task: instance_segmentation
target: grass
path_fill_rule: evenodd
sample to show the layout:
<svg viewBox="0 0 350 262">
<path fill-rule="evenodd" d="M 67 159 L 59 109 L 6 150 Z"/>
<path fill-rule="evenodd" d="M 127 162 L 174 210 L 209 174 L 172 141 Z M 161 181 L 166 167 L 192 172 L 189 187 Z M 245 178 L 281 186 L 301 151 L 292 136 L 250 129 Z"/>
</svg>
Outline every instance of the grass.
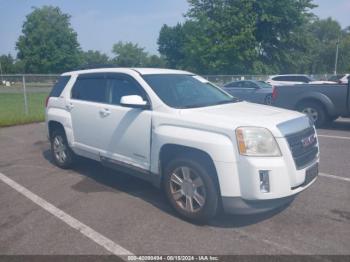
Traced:
<svg viewBox="0 0 350 262">
<path fill-rule="evenodd" d="M 40 92 L 42 93 L 27 93 L 28 109 L 28 115 L 25 114 L 24 103 L 24 99 L 23 94 L 18 93 L 0 93 L 0 127 L 15 125 L 23 124 L 27 123 L 38 122 L 44 121 L 45 109 L 45 100 L 48 94 L 49 93 Z"/>
</svg>

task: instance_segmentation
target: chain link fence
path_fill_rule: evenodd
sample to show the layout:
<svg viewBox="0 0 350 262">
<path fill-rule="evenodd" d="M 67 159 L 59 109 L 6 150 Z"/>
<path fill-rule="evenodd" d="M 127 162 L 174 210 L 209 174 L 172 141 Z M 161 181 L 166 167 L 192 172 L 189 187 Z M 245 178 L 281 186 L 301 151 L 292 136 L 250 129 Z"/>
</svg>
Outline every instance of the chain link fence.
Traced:
<svg viewBox="0 0 350 262">
<path fill-rule="evenodd" d="M 44 119 L 45 100 L 52 87 L 58 79 L 58 75 L 0 75 L 0 126 L 6 126 L 31 122 L 38 122 Z"/>
<path fill-rule="evenodd" d="M 206 75 L 202 77 L 206 78 L 209 81 L 216 84 L 216 85 L 221 86 L 225 85 L 225 84 L 233 81 L 246 80 L 266 81 L 269 77 L 269 75 Z M 329 79 L 333 74 L 320 74 L 316 75 L 311 75 L 311 78 L 315 80 L 323 80 L 325 81 Z"/>
<path fill-rule="evenodd" d="M 24 75 L 0 75 L 0 127 L 31 122 L 44 121 L 45 101 L 48 94 L 57 80 L 59 75 L 30 74 Z M 208 80 L 220 86 L 232 81 L 241 80 L 252 80 L 265 81 L 270 76 L 266 75 L 205 75 L 204 77 Z M 324 74 L 322 75 L 313 75 L 312 77 L 316 80 L 327 80 L 332 74 Z"/>
</svg>

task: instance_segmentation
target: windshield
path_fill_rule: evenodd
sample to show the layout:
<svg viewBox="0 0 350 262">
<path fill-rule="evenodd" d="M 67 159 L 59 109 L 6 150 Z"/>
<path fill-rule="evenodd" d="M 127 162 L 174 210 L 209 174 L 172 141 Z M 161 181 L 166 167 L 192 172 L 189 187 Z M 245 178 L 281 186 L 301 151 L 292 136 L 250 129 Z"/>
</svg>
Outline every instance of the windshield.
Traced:
<svg viewBox="0 0 350 262">
<path fill-rule="evenodd" d="M 236 102 L 237 99 L 226 93 L 219 88 L 210 83 L 201 77 L 193 75 L 171 74 L 155 74 L 153 75 L 144 75 L 143 77 L 149 85 L 164 103 L 173 108 L 189 108 L 211 106 L 221 104 Z"/>
</svg>

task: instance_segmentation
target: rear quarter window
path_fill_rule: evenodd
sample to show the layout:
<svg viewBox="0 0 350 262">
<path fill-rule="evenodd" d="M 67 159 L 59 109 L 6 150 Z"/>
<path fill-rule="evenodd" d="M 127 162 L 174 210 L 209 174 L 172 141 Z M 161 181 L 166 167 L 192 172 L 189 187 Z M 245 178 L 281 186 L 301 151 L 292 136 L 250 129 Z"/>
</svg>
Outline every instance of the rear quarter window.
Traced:
<svg viewBox="0 0 350 262">
<path fill-rule="evenodd" d="M 66 85 L 70 79 L 70 76 L 60 76 L 58 80 L 51 91 L 49 97 L 59 97 L 61 94 Z"/>
</svg>

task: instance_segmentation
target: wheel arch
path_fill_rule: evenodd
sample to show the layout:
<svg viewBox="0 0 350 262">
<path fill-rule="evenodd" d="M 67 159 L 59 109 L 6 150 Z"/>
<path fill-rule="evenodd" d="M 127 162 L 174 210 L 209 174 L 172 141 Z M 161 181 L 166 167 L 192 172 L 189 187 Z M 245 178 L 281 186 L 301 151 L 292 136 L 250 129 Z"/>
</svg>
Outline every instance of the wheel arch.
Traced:
<svg viewBox="0 0 350 262">
<path fill-rule="evenodd" d="M 209 171 L 209 175 L 213 178 L 218 190 L 218 191 L 221 196 L 220 187 L 217 171 L 215 166 L 214 161 L 208 153 L 200 149 L 192 147 L 176 144 L 169 143 L 162 146 L 159 152 L 159 172 L 161 176 L 161 184 L 163 181 L 164 176 L 163 173 L 164 169 L 169 162 L 173 159 L 180 156 L 189 157 L 190 154 L 190 158 L 203 164 Z"/>
<path fill-rule="evenodd" d="M 52 137 L 53 132 L 58 129 L 63 130 L 66 134 L 64 126 L 59 122 L 54 120 L 50 120 L 48 123 L 48 131 L 49 139 L 53 138 Z"/>
<path fill-rule="evenodd" d="M 334 105 L 330 99 L 326 96 L 324 94 L 318 93 L 312 93 L 307 96 L 302 98 L 296 103 L 294 108 L 297 109 L 304 103 L 311 102 L 319 104 L 324 109 L 326 114 L 329 116 L 334 116 L 335 114 L 335 110 Z"/>
</svg>

